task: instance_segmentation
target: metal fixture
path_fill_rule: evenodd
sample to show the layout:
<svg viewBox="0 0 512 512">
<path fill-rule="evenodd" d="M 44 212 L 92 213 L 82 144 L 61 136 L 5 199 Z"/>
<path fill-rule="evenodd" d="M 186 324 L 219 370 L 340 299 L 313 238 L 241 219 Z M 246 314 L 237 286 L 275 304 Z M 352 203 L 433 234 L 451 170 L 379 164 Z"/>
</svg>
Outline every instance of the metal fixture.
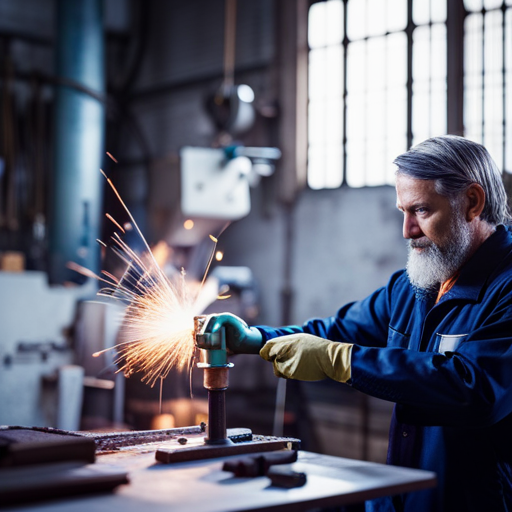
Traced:
<svg viewBox="0 0 512 512">
<path fill-rule="evenodd" d="M 205 333 L 207 315 L 202 315 L 194 317 L 194 325 L 196 345 L 201 351 L 203 361 L 199 362 L 197 366 L 204 369 L 204 376 L 203 385 L 208 391 L 208 434 L 205 440 L 205 444 L 228 445 L 233 443 L 227 436 L 226 429 L 225 392 L 229 383 L 229 368 L 233 367 L 233 363 L 229 363 L 226 344 L 225 331 L 222 327 L 217 333 Z"/>
</svg>

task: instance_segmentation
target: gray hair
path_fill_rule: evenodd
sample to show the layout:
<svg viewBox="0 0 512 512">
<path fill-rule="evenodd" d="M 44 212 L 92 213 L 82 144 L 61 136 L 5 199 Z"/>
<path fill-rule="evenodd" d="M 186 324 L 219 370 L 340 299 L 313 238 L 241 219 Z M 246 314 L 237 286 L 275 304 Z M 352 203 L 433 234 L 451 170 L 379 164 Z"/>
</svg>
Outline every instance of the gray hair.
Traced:
<svg viewBox="0 0 512 512">
<path fill-rule="evenodd" d="M 434 180 L 437 193 L 454 200 L 464 192 L 474 183 L 481 185 L 485 193 L 485 206 L 479 218 L 494 226 L 512 221 L 507 202 L 507 198 L 500 170 L 486 149 L 481 145 L 462 137 L 451 135 L 429 138 L 396 158 L 394 162 L 398 167 L 397 174 L 404 174 L 416 179 L 429 180 Z"/>
</svg>

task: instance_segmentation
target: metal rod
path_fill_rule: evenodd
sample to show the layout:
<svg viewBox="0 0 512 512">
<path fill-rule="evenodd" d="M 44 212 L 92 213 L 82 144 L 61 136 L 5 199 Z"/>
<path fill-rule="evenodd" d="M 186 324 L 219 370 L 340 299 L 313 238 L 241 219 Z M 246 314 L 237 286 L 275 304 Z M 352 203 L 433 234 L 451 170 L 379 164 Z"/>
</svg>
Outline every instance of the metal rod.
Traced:
<svg viewBox="0 0 512 512">
<path fill-rule="evenodd" d="M 225 390 L 208 390 L 208 436 L 205 440 L 206 444 L 224 444 L 227 440 L 226 421 L 225 398 Z"/>
<path fill-rule="evenodd" d="M 208 435 L 205 439 L 205 444 L 231 444 L 231 441 L 227 438 L 226 423 L 225 392 L 228 386 L 228 368 L 211 367 L 204 370 L 204 386 L 208 391 Z"/>
</svg>

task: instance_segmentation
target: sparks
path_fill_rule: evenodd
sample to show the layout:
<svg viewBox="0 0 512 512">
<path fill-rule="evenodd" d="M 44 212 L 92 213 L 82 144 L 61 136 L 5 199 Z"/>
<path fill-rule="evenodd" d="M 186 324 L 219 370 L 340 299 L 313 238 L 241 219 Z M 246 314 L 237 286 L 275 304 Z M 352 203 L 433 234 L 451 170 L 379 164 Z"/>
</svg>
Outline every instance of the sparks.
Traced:
<svg viewBox="0 0 512 512">
<path fill-rule="evenodd" d="M 68 267 L 86 276 L 94 278 L 106 285 L 98 291 L 98 295 L 120 301 L 127 305 L 119 335 L 120 342 L 115 346 L 93 354 L 96 357 L 110 350 L 117 350 L 117 371 L 129 376 L 136 372 L 143 372 L 142 381 L 153 387 L 156 382 L 167 377 L 172 368 L 182 370 L 190 366 L 196 349 L 194 337 L 194 316 L 201 314 L 204 300 L 197 300 L 215 252 L 217 238 L 210 236 L 215 245 L 198 292 L 192 293 L 185 279 L 184 268 L 177 278 L 172 280 L 163 272 L 143 235 L 134 219 L 111 180 L 100 170 L 131 220 L 129 225 L 135 229 L 146 249 L 144 254 L 140 256 L 131 249 L 118 233 L 114 232 L 109 246 L 127 266 L 123 276 L 119 279 L 105 270 L 99 275 L 75 263 L 69 263 Z M 108 218 L 125 233 L 120 224 L 107 214 Z M 103 241 L 97 240 L 103 246 L 107 246 Z"/>
<path fill-rule="evenodd" d="M 119 228 L 122 232 L 122 233 L 126 233 L 125 229 L 108 213 L 105 213 L 106 217 Z"/>
<path fill-rule="evenodd" d="M 107 156 L 117 164 L 118 162 L 116 158 L 109 152 L 106 152 Z"/>
</svg>

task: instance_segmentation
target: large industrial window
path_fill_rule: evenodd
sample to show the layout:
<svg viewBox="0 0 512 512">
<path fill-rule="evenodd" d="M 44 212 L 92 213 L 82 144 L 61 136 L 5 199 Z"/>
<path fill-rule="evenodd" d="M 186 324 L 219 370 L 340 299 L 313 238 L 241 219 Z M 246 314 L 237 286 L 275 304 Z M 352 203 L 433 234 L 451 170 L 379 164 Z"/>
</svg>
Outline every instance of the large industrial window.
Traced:
<svg viewBox="0 0 512 512">
<path fill-rule="evenodd" d="M 464 127 L 466 136 L 486 146 L 498 165 L 508 172 L 512 172 L 512 90 L 512 0 L 464 0 L 464 5 L 468 13 L 465 20 L 464 31 L 465 35 L 464 50 Z"/>
<path fill-rule="evenodd" d="M 412 143 L 416 144 L 432 136 L 445 134 L 447 129 L 447 59 L 446 0 L 420 1 L 413 2 L 413 21 L 414 27 L 413 36 L 412 111 Z"/>
<path fill-rule="evenodd" d="M 431 136 L 446 133 L 446 0 L 328 0 L 312 4 L 309 13 L 308 40 L 309 44 L 308 167 L 308 184 L 312 189 L 335 188 L 345 183 L 353 187 L 392 184 L 394 180 L 393 159 L 408 148 L 410 144 Z M 407 9 L 412 4 L 412 13 Z"/>
</svg>

